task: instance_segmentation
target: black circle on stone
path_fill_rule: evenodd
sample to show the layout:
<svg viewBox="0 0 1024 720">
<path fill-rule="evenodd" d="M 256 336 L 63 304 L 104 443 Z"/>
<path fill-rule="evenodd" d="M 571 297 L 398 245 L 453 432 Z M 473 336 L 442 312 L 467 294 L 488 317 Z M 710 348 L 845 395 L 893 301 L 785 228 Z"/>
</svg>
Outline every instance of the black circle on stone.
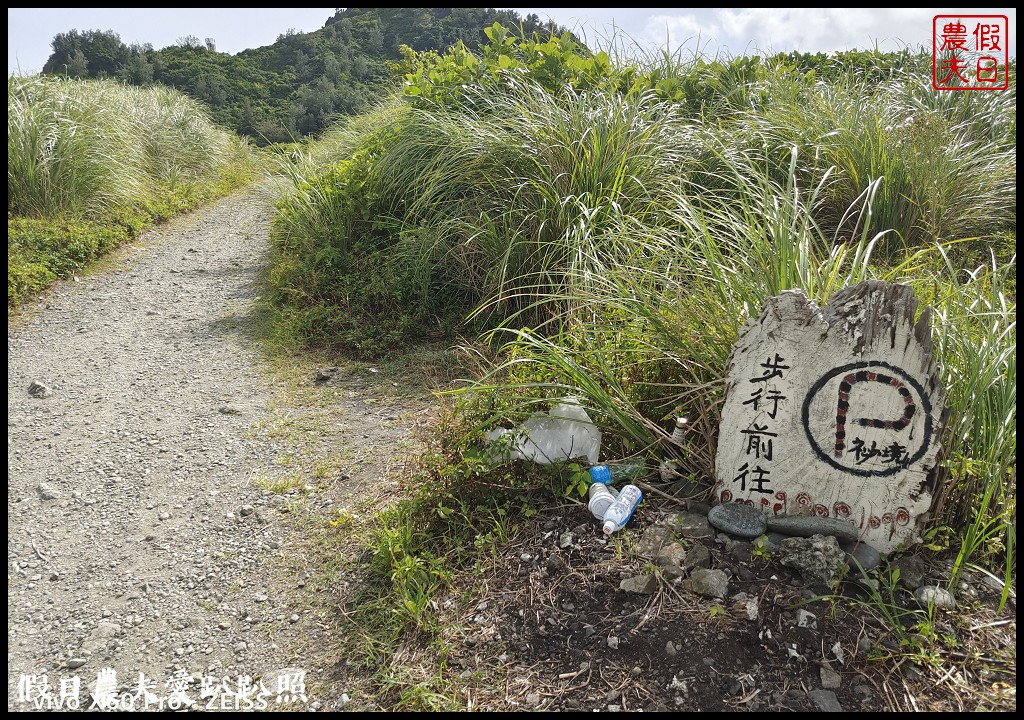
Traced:
<svg viewBox="0 0 1024 720">
<path fill-rule="evenodd" d="M 919 382 L 902 369 L 882 361 L 861 361 L 835 368 L 823 376 L 810 387 L 802 404 L 801 419 L 805 433 L 811 447 L 819 458 L 831 466 L 848 473 L 860 476 L 885 476 L 894 475 L 906 466 L 919 460 L 925 453 L 930 445 L 933 428 L 930 401 Z M 920 399 L 925 419 L 924 430 L 920 447 L 904 464 L 878 470 L 863 469 L 844 465 L 820 448 L 811 433 L 809 422 L 809 408 L 814 398 L 827 383 L 838 375 L 871 367 L 883 367 L 900 377 L 916 391 Z"/>
</svg>

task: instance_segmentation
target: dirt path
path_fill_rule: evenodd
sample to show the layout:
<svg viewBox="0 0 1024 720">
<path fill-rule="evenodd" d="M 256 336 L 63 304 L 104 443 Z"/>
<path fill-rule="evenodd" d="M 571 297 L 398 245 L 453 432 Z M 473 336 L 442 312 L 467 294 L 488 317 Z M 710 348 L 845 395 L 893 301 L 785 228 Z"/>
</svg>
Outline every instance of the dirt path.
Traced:
<svg viewBox="0 0 1024 720">
<path fill-rule="evenodd" d="M 338 486 L 380 483 L 388 464 L 378 448 L 406 437 L 423 405 L 393 405 L 359 383 L 332 389 L 331 402 L 345 411 L 332 427 L 321 413 L 314 429 L 320 445 L 303 443 L 290 409 L 274 409 L 274 386 L 251 332 L 256 273 L 266 241 L 270 210 L 253 192 L 235 196 L 148 233 L 137 246 L 120 253 L 110 270 L 53 288 L 32 313 L 8 325 L 8 709 L 89 707 L 97 699 L 118 698 L 123 707 L 173 708 L 190 702 L 217 709 L 269 706 L 299 710 L 339 705 L 345 688 L 331 688 L 332 697 L 296 697 L 303 688 L 323 687 L 326 660 L 294 650 L 317 632 L 290 549 L 299 546 L 294 523 L 286 520 L 296 507 L 327 515 L 347 502 Z"/>
</svg>

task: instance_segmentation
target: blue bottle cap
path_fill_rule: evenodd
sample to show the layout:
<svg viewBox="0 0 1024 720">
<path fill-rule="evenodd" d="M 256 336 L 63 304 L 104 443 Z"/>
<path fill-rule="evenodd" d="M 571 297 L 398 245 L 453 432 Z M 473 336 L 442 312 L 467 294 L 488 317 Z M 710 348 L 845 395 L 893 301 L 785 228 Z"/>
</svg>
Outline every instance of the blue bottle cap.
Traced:
<svg viewBox="0 0 1024 720">
<path fill-rule="evenodd" d="M 611 473 L 608 465 L 603 464 L 594 466 L 589 469 L 589 473 L 594 483 L 610 484 L 611 478 Z"/>
</svg>

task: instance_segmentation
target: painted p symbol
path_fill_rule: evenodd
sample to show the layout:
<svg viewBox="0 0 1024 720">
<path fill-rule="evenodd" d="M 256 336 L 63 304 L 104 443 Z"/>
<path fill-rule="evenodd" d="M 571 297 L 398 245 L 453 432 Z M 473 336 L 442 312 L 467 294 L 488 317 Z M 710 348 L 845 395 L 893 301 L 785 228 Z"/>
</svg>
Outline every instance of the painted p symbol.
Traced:
<svg viewBox="0 0 1024 720">
<path fill-rule="evenodd" d="M 882 361 L 859 361 L 832 368 L 811 385 L 804 398 L 801 411 L 802 426 L 811 448 L 818 458 L 830 466 L 856 476 L 884 477 L 904 471 L 923 457 L 930 447 L 934 427 L 931 403 L 921 382 L 901 368 Z M 863 453 L 858 454 L 853 450 L 857 444 L 852 432 L 848 443 L 847 432 L 851 425 L 872 429 L 869 452 L 876 441 L 882 447 L 865 461 Z M 898 462 L 884 452 L 894 444 L 895 437 L 885 438 L 885 433 L 901 433 L 907 440 L 897 444 L 902 448 Z M 869 408 L 890 408 L 875 411 L 880 417 L 872 417 Z"/>
<path fill-rule="evenodd" d="M 845 447 L 846 427 L 850 395 L 854 385 L 867 382 L 875 382 L 895 388 L 904 401 L 903 415 L 895 420 L 859 418 L 851 421 L 862 426 L 895 430 L 900 431 L 907 427 L 915 413 L 916 409 L 911 392 L 901 381 L 888 375 L 864 370 L 856 372 L 847 374 L 839 384 L 836 417 L 835 447 L 834 454 L 835 458 L 842 458 Z"/>
</svg>

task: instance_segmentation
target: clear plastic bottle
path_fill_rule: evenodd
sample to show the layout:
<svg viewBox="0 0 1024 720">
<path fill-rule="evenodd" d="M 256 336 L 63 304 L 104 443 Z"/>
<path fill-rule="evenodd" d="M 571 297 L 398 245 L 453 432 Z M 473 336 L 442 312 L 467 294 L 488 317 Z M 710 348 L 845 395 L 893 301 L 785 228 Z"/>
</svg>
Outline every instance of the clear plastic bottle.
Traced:
<svg viewBox="0 0 1024 720">
<path fill-rule="evenodd" d="M 619 492 L 609 485 L 599 482 L 595 482 L 590 485 L 588 492 L 589 499 L 588 508 L 595 518 L 603 521 L 606 512 L 618 496 Z"/>
<path fill-rule="evenodd" d="M 610 485 L 625 481 L 634 480 L 644 477 L 647 473 L 647 466 L 643 458 L 636 457 L 617 463 L 605 463 L 593 466 L 589 470 L 592 483 L 602 483 Z"/>
<path fill-rule="evenodd" d="M 671 436 L 671 441 L 673 445 L 673 453 L 677 457 L 670 457 L 665 459 L 660 465 L 659 469 L 662 482 L 671 482 L 676 479 L 680 466 L 680 458 L 685 452 L 685 444 L 687 439 L 688 423 L 688 419 L 684 417 L 676 418 L 675 426 Z"/>
<path fill-rule="evenodd" d="M 609 535 L 624 527 L 643 498 L 643 493 L 636 485 L 628 484 L 621 489 L 618 496 L 605 513 L 604 518 L 603 531 L 605 535 Z"/>
</svg>

